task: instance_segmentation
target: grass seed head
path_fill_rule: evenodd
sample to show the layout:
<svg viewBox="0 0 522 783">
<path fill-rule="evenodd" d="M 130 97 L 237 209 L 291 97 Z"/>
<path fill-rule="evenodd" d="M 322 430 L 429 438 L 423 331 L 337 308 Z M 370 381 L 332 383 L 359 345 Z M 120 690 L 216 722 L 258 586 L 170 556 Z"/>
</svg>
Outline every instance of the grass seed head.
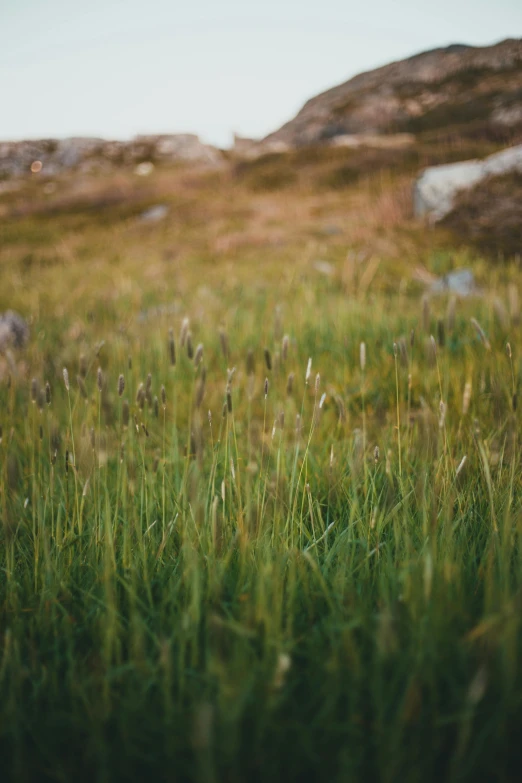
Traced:
<svg viewBox="0 0 522 783">
<path fill-rule="evenodd" d="M 194 356 L 194 354 L 192 339 L 192 335 L 190 331 L 187 333 L 186 340 L 187 355 L 190 360 L 192 360 Z"/>
<path fill-rule="evenodd" d="M 475 318 L 471 318 L 470 321 L 474 327 L 480 339 L 488 351 L 491 350 L 491 346 L 487 337 L 481 325 Z"/>
<path fill-rule="evenodd" d="M 271 354 L 268 348 L 264 348 L 264 355 L 266 367 L 268 371 L 272 371 L 272 363 Z"/>
<path fill-rule="evenodd" d="M 51 388 L 49 382 L 46 382 L 45 387 L 45 394 L 47 405 L 49 405 L 50 407 L 51 401 Z"/>
<path fill-rule="evenodd" d="M 339 394 L 335 394 L 335 397 L 334 397 L 338 412 L 338 419 L 340 424 L 344 424 L 347 418 L 346 409 L 343 398 Z"/>
<path fill-rule="evenodd" d="M 203 355 L 203 344 L 199 343 L 197 346 L 194 357 L 194 365 L 197 369 L 202 359 Z"/>
<path fill-rule="evenodd" d="M 84 381 L 80 375 L 77 375 L 77 382 L 80 393 L 83 399 L 86 400 L 88 399 L 88 394 L 85 385 Z"/>
<path fill-rule="evenodd" d="M 66 389 L 68 393 L 70 389 L 69 380 L 69 376 L 67 368 L 64 367 L 62 372 L 65 386 Z"/>
<path fill-rule="evenodd" d="M 97 374 L 97 387 L 99 392 L 101 393 L 103 389 L 103 374 L 101 368 L 102 367 L 98 367 Z"/>
<path fill-rule="evenodd" d="M 287 395 L 292 395 L 293 391 L 294 378 L 295 376 L 293 372 L 292 372 L 288 374 L 286 390 Z"/>
<path fill-rule="evenodd" d="M 145 391 L 144 384 L 140 382 L 136 395 L 136 403 L 141 411 L 143 410 L 146 396 Z"/>
<path fill-rule="evenodd" d="M 182 348 L 186 346 L 185 345 L 187 337 L 189 330 L 189 320 L 186 316 L 182 322 L 181 330 L 180 335 L 180 345 Z"/>
<path fill-rule="evenodd" d="M 228 360 L 229 354 L 229 347 L 228 336 L 224 328 L 222 326 L 219 330 L 219 337 L 221 349 L 225 360 Z"/>
<path fill-rule="evenodd" d="M 471 381 L 468 380 L 465 384 L 463 395 L 462 412 L 464 416 L 468 414 L 471 397 L 472 390 L 472 386 Z"/>
<path fill-rule="evenodd" d="M 289 342 L 289 338 L 288 335 L 284 335 L 282 342 L 282 356 L 283 362 L 286 362 L 288 355 Z"/>
<path fill-rule="evenodd" d="M 31 383 L 30 391 L 31 395 L 31 401 L 34 405 L 37 401 L 38 397 L 38 392 L 39 388 L 38 386 L 38 382 L 36 378 L 32 378 Z"/>
<path fill-rule="evenodd" d="M 118 384 L 117 388 L 119 397 L 122 397 L 125 387 L 125 382 L 124 375 L 120 373 L 118 380 Z"/>
<path fill-rule="evenodd" d="M 204 396 L 205 392 L 206 378 L 206 369 L 204 364 L 201 369 L 201 372 L 196 394 L 196 407 L 200 409 Z"/>
</svg>

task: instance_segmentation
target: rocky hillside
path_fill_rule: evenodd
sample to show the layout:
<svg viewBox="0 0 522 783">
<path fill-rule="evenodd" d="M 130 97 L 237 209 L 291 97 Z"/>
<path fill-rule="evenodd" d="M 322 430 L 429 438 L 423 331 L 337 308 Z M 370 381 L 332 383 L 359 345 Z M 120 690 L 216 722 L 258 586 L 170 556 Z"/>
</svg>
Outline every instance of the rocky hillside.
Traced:
<svg viewBox="0 0 522 783">
<path fill-rule="evenodd" d="M 359 75 L 309 100 L 295 118 L 264 140 L 265 145 L 283 144 L 294 147 L 329 141 L 354 134 L 395 134 L 457 131 L 462 134 L 483 134 L 509 139 L 513 133 L 522 131 L 522 39 L 509 39 L 495 45 L 481 48 L 458 44 L 426 52 Z"/>
<path fill-rule="evenodd" d="M 53 176 L 67 170 L 76 169 L 84 173 L 95 171 L 108 171 L 120 165 L 136 165 L 145 174 L 155 163 L 183 161 L 211 165 L 216 165 L 222 161 L 222 153 L 214 147 L 202 143 L 195 134 L 165 134 L 161 135 L 138 136 L 129 141 L 111 141 L 95 138 L 80 138 L 51 139 L 9 142 L 0 142 L 0 179 L 22 176 L 31 173 L 41 173 L 45 176 Z"/>
</svg>

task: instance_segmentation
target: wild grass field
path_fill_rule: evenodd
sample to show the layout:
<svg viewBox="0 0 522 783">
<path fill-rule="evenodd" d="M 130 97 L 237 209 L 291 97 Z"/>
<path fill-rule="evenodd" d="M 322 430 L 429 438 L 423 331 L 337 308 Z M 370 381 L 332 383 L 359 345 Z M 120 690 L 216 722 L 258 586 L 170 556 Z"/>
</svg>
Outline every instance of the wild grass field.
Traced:
<svg viewBox="0 0 522 783">
<path fill-rule="evenodd" d="M 0 357 L 0 757 L 5 781 L 367 781 L 517 781 L 522 757 L 522 668 L 521 457 L 517 397 L 521 374 L 520 268 L 516 261 L 492 259 L 411 218 L 411 183 L 419 165 L 464 154 L 458 142 L 442 148 L 430 144 L 390 159 L 350 151 L 306 152 L 205 172 L 165 168 L 139 183 L 131 172 L 56 180 L 54 191 L 37 178 L 0 197 L 0 310 L 14 308 L 31 321 L 28 348 Z M 461 266 L 472 267 L 482 294 L 472 298 L 426 297 L 423 280 Z M 157 202 L 170 206 L 166 220 L 152 225 L 138 220 L 143 209 Z"/>
</svg>

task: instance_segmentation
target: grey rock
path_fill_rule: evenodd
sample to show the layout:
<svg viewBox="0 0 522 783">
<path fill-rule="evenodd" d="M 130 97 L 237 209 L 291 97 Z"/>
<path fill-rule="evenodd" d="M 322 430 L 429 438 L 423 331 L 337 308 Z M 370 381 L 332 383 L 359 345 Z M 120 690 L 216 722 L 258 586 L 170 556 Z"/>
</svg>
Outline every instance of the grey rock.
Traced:
<svg viewBox="0 0 522 783">
<path fill-rule="evenodd" d="M 29 327 L 26 321 L 16 312 L 10 310 L 0 315 L 0 351 L 2 352 L 10 348 L 15 348 L 19 349 L 24 347 L 28 340 L 29 336 Z"/>
<path fill-rule="evenodd" d="M 455 270 L 439 278 L 431 283 L 429 289 L 429 293 L 433 294 L 446 293 L 454 293 L 460 296 L 465 297 L 479 293 L 478 289 L 476 285 L 473 273 L 470 269 L 463 268 Z"/>
<path fill-rule="evenodd" d="M 0 142 L 0 178 L 12 178 L 31 175 L 31 164 L 38 160 L 41 165 L 38 176 L 55 176 L 65 171 L 76 170 L 88 172 L 112 167 L 139 163 L 143 160 L 154 162 L 174 162 L 179 161 L 211 166 L 219 165 L 223 160 L 223 155 L 219 150 L 202 142 L 195 134 L 171 134 L 167 135 L 139 136 L 129 141 L 109 141 L 97 138 L 87 138 L 47 139 L 31 141 Z"/>
<path fill-rule="evenodd" d="M 478 101 L 487 124 L 499 118 L 503 127 L 509 127 L 513 119 L 518 122 L 516 108 L 521 106 L 522 72 L 519 67 L 522 60 L 522 39 L 510 39 L 485 47 L 475 47 L 458 44 L 421 53 L 408 58 L 358 75 L 310 99 L 293 119 L 267 138 L 265 142 L 284 142 L 294 147 L 327 142 L 335 137 L 362 134 L 387 134 L 393 129 L 415 133 L 423 129 L 421 119 L 426 118 L 428 126 L 433 122 L 433 111 L 439 108 L 446 110 L 447 124 L 452 124 L 452 110 L 463 104 Z"/>
<path fill-rule="evenodd" d="M 154 223 L 162 220 L 167 217 L 169 210 L 168 206 L 164 204 L 159 204 L 151 207 L 141 213 L 140 218 L 142 222 Z"/>
<path fill-rule="evenodd" d="M 424 170 L 415 183 L 413 192 L 414 212 L 417 217 L 427 216 L 434 221 L 438 221 L 451 212 L 457 194 L 474 186 L 489 176 L 496 176 L 514 171 L 522 171 L 522 145 L 518 145 L 494 154 L 483 160 L 470 160 L 457 163 L 431 167 Z"/>
</svg>

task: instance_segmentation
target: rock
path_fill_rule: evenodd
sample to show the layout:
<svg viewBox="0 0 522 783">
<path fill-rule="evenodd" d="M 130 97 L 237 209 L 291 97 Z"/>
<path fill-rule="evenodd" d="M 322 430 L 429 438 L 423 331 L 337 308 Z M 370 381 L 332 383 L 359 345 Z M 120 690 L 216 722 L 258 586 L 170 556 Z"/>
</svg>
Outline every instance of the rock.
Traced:
<svg viewBox="0 0 522 783">
<path fill-rule="evenodd" d="M 508 39 L 492 46 L 476 47 L 457 44 L 421 53 L 400 61 L 363 73 L 310 99 L 293 119 L 267 138 L 265 142 L 282 141 L 293 147 L 329 142 L 335 137 L 364 134 L 385 135 L 396 132 L 419 133 L 446 130 L 451 127 L 461 131 L 463 126 L 482 129 L 487 135 L 492 129 L 495 137 L 510 138 L 509 129 L 517 130 L 522 106 L 522 39 Z"/>
<path fill-rule="evenodd" d="M 518 257 L 522 252 L 522 231 L 521 227 L 522 209 L 522 171 L 514 170 L 507 173 L 489 176 L 468 190 L 461 190 L 457 195 L 451 212 L 443 218 L 442 225 L 467 244 L 475 247 L 481 255 L 487 255 L 495 260 Z"/>
<path fill-rule="evenodd" d="M 468 161 L 432 167 L 423 171 L 414 186 L 413 198 L 414 214 L 419 217 L 428 215 L 435 221 L 443 218 L 447 213 L 451 211 L 456 193 L 460 190 L 470 188 L 482 178 L 482 164 L 477 159 Z"/>
<path fill-rule="evenodd" d="M 144 177 L 144 176 L 148 176 L 153 172 L 154 168 L 154 164 L 149 161 L 145 161 L 140 163 L 135 167 L 134 172 L 136 175 Z"/>
<path fill-rule="evenodd" d="M 400 133 L 384 135 L 371 134 L 367 133 L 358 133 L 354 134 L 345 134 L 334 137 L 330 142 L 330 146 L 339 147 L 344 147 L 357 149 L 361 147 L 368 147 L 382 149 L 402 149 L 411 146 L 415 141 L 415 135 L 408 133 Z"/>
<path fill-rule="evenodd" d="M 219 150 L 202 142 L 196 134 L 165 134 L 157 136 L 137 136 L 133 143 L 152 149 L 152 156 L 158 160 L 185 161 L 203 163 L 210 165 L 216 165 L 222 163 L 223 157 Z"/>
<path fill-rule="evenodd" d="M 10 310 L 0 315 L 0 352 L 3 352 L 9 348 L 15 348 L 19 349 L 24 347 L 27 342 L 29 335 L 29 328 L 27 323 L 20 315 Z"/>
<path fill-rule="evenodd" d="M 142 222 L 154 223 L 163 220 L 168 215 L 169 209 L 167 205 L 163 204 L 159 204 L 151 207 L 141 213 L 140 218 Z"/>
<path fill-rule="evenodd" d="M 244 160 L 255 160 L 266 155 L 270 155 L 285 154 L 291 150 L 291 146 L 283 141 L 273 140 L 262 140 L 262 141 L 241 137 L 235 134 L 232 152 L 235 157 Z"/>
<path fill-rule="evenodd" d="M 129 141 L 108 141 L 96 138 L 43 139 L 34 141 L 0 142 L 0 178 L 27 176 L 31 174 L 46 177 L 58 175 L 63 172 L 73 170 L 88 172 L 130 164 L 141 165 L 143 161 L 153 164 L 157 162 L 182 161 L 214 166 L 220 164 L 223 159 L 222 153 L 217 149 L 200 141 L 196 134 L 166 134 L 151 136 L 139 136 Z"/>
<path fill-rule="evenodd" d="M 468 190 L 487 177 L 518 171 L 522 173 L 522 144 L 494 154 L 482 161 L 478 160 L 472 160 L 428 168 L 424 170 L 417 180 L 414 186 L 413 198 L 415 215 L 421 217 L 427 215 L 431 220 L 436 221 L 440 220 L 450 213 L 454 205 L 457 194 L 462 191 Z"/>
<path fill-rule="evenodd" d="M 429 293 L 433 294 L 446 293 L 454 293 L 460 296 L 465 297 L 478 293 L 473 273 L 470 269 L 463 268 L 455 270 L 439 278 L 432 282 L 429 288 Z"/>
<path fill-rule="evenodd" d="M 330 262 L 320 259 L 319 259 L 315 261 L 314 260 L 313 265 L 314 269 L 321 274 L 331 278 L 335 272 L 335 268 Z"/>
</svg>

